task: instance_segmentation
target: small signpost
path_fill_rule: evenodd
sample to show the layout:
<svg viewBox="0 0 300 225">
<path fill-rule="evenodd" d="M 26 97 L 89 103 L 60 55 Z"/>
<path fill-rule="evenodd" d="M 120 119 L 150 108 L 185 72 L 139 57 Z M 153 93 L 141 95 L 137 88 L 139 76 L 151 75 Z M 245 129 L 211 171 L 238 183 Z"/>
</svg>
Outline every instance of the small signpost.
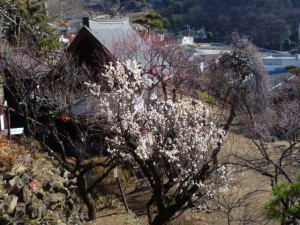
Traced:
<svg viewBox="0 0 300 225">
<path fill-rule="evenodd" d="M 114 177 L 117 178 L 118 178 L 118 171 L 117 167 L 115 168 L 114 169 Z"/>
<path fill-rule="evenodd" d="M 124 204 L 127 212 L 129 212 L 129 210 L 125 195 L 122 187 L 121 184 L 118 173 L 118 168 L 116 168 L 118 167 L 114 168 L 114 176 L 117 180 L 118 186 L 120 190 Z"/>
</svg>

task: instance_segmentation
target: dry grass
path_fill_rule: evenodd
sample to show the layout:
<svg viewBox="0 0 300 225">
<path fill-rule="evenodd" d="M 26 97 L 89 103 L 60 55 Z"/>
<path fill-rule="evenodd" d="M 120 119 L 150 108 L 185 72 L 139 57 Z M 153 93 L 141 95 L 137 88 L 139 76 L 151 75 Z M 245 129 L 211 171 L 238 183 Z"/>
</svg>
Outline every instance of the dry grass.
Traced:
<svg viewBox="0 0 300 225">
<path fill-rule="evenodd" d="M 6 138 L 1 138 L 0 136 L 0 167 L 2 172 L 10 170 L 13 166 L 15 164 L 20 163 L 26 158 L 30 157 L 30 153 L 29 152 L 26 148 L 15 143 L 7 140 Z"/>
<path fill-rule="evenodd" d="M 241 219 L 264 213 L 264 205 L 270 194 L 271 187 L 270 185 L 271 181 L 263 176 L 254 171 L 249 170 L 235 173 L 234 176 L 237 187 L 233 187 L 228 191 L 219 196 L 230 205 L 238 204 L 235 201 L 250 192 L 258 190 L 264 190 L 267 192 L 259 192 L 248 199 L 247 207 L 238 207 L 233 210 L 231 214 L 234 218 Z M 127 184 L 123 175 L 122 182 L 124 187 L 126 186 L 126 192 L 129 208 L 138 216 L 139 220 L 133 219 L 135 220 L 126 219 L 130 214 L 117 214 L 113 217 L 109 216 L 112 212 L 116 213 L 115 209 L 105 211 L 108 215 L 98 219 L 96 224 L 147 224 L 146 208 L 146 204 L 152 193 L 144 186 L 138 190 L 134 190 L 136 186 L 135 181 L 132 177 Z M 170 222 L 170 225 L 223 225 L 227 224 L 226 214 L 218 209 L 216 203 L 216 199 L 212 200 L 206 200 L 208 207 L 208 209 L 198 212 L 193 211 L 195 210 L 188 210 Z M 219 160 L 229 161 L 232 160 L 232 154 L 238 153 L 241 154 L 256 154 L 256 147 L 252 141 L 237 132 L 230 132 L 224 147 L 219 156 Z M 248 224 L 238 221 L 233 221 L 230 225 L 244 224 Z M 272 220 L 269 224 L 279 224 L 273 221 Z M 112 185 L 116 187 L 116 184 L 112 181 Z M 114 193 L 119 192 L 115 188 Z M 261 224 L 253 222 L 249 224 Z M 101 211 L 99 215 L 105 213 Z M 119 174 L 123 174 L 120 170 Z M 112 218 L 118 218 L 115 220 Z"/>
<path fill-rule="evenodd" d="M 271 183 L 270 179 L 265 177 L 254 171 L 248 170 L 249 171 L 238 172 L 234 174 L 235 180 L 235 188 L 234 186 L 226 192 L 220 194 L 220 202 L 224 204 L 224 203 L 234 208 L 230 214 L 235 218 L 241 220 L 262 215 L 264 211 L 264 205 L 270 195 L 271 187 Z M 188 210 L 177 218 L 170 222 L 171 225 L 224 225 L 228 224 L 224 207 L 220 208 L 223 210 L 218 209 L 216 201 L 217 201 L 217 197 L 213 200 L 206 201 L 210 209 L 201 211 L 196 213 L 192 210 Z M 241 154 L 246 153 L 256 154 L 254 142 L 240 134 L 230 132 L 224 147 L 219 156 L 219 160 L 229 161 L 232 159 L 231 155 L 237 153 Z M 246 194 L 257 191 L 259 191 L 251 196 L 246 200 L 246 207 L 233 207 L 239 205 L 238 199 L 242 199 Z M 230 225 L 250 224 L 254 225 L 257 224 L 261 224 L 261 222 L 256 222 L 248 223 L 245 221 L 232 221 Z M 275 225 L 280 223 L 274 221 L 264 221 Z M 264 219 L 263 215 L 260 219 Z"/>
</svg>

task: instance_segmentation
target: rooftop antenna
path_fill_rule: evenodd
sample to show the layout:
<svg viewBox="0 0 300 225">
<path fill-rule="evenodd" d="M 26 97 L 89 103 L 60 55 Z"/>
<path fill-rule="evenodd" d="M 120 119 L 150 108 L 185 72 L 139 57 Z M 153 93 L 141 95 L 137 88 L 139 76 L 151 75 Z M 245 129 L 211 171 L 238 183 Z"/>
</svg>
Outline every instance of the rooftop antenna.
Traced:
<svg viewBox="0 0 300 225">
<path fill-rule="evenodd" d="M 298 41 L 297 52 L 300 53 L 300 22 L 298 25 Z"/>
</svg>

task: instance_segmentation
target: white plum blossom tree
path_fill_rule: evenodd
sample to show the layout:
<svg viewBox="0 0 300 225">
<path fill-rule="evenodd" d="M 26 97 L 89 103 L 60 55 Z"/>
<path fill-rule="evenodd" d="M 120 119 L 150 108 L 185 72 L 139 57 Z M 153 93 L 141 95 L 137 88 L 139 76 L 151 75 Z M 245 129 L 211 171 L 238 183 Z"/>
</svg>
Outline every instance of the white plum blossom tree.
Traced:
<svg viewBox="0 0 300 225">
<path fill-rule="evenodd" d="M 164 224 L 174 216 L 176 212 L 192 206 L 193 201 L 211 193 L 219 184 L 221 179 L 225 180 L 228 174 L 225 167 L 220 165 L 214 165 L 213 160 L 214 150 L 220 148 L 225 140 L 225 133 L 214 124 L 208 108 L 200 102 L 188 99 L 174 101 L 162 99 L 151 100 L 147 93 L 152 84 L 151 78 L 141 74 L 141 70 L 135 62 L 130 61 L 123 64 L 117 62 L 108 66 L 106 71 L 102 76 L 106 77 L 110 93 L 101 93 L 101 87 L 91 83 L 85 83 L 90 87 L 91 91 L 98 98 L 97 109 L 94 104 L 95 111 L 99 111 L 102 116 L 104 112 L 110 125 L 110 134 L 107 139 L 110 152 L 114 155 L 118 155 L 131 161 L 142 170 L 150 184 L 153 194 L 147 205 L 148 209 L 148 216 L 150 224 Z M 153 216 L 153 206 L 157 207 L 157 214 Z M 213 181 L 215 177 L 219 177 L 218 182 Z"/>
</svg>

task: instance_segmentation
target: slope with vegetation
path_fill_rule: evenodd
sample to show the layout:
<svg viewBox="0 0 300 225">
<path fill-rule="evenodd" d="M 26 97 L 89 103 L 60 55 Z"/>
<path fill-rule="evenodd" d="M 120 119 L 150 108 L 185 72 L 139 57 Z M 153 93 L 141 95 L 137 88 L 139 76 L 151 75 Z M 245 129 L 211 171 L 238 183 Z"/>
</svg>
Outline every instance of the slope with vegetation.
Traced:
<svg viewBox="0 0 300 225">
<path fill-rule="evenodd" d="M 38 147 L 27 141 L 28 146 L 24 147 L 18 143 L 14 143 L 1 138 L 0 143 L 1 147 L 0 164 L 1 171 L 0 194 L 1 203 L 0 204 L 0 224 L 20 224 L 40 224 L 41 222 L 51 224 L 57 224 L 67 222 L 72 224 L 79 223 L 83 220 L 83 215 L 81 211 L 81 206 L 74 188 L 74 180 L 69 179 L 69 174 L 62 170 L 57 164 L 53 162 L 49 156 L 38 151 Z"/>
<path fill-rule="evenodd" d="M 123 183 L 129 182 L 137 173 L 147 184 L 147 192 L 132 191 L 128 200 L 140 202 L 139 207 L 146 209 L 147 219 L 143 218 L 142 223 L 156 225 L 180 223 L 176 218 L 184 213 L 201 211 L 195 217 L 199 221 L 206 217 L 201 212 L 221 214 L 221 223 L 234 224 L 274 224 L 276 219 L 283 224 L 298 224 L 299 189 L 298 178 L 300 160 L 299 149 L 299 80 L 286 81 L 280 90 L 269 90 L 266 76 L 256 48 L 245 38 L 233 33 L 230 39 L 231 51 L 222 53 L 204 74 L 199 71 L 199 62 L 185 57 L 178 45 L 170 40 L 163 41 L 154 35 L 147 39 L 148 47 L 142 52 L 146 62 L 144 67 L 132 60 L 125 63 L 112 62 L 99 74 L 62 52 L 56 52 L 56 60 L 50 60 L 37 39 L 21 47 L 22 34 L 18 43 L 1 43 L 1 73 L 4 78 L 2 82 L 9 105 L 16 112 L 11 123 L 21 122 L 25 127 L 25 149 L 3 140 L 0 162 L 3 168 L 1 186 L 1 200 L 2 222 L 7 223 L 12 219 L 30 223 L 57 222 L 82 223 L 88 220 L 92 224 L 100 219 L 103 197 L 118 196 L 112 186 L 116 186 L 115 180 L 111 182 L 112 172 L 117 167 Z M 133 58 L 139 49 L 133 38 L 121 44 L 123 52 L 129 50 Z M 199 91 L 215 99 L 214 104 L 204 103 L 199 98 Z M 27 150 L 31 148 L 29 143 L 36 143 L 42 154 Z M 249 180 L 258 180 L 261 186 L 249 185 Z M 145 202 L 135 200 L 140 192 L 144 197 Z M 140 223 L 130 215 L 128 223 Z M 157 96 L 153 98 L 150 93 L 159 88 Z M 265 207 L 262 201 L 269 196 L 270 200 Z M 27 27 L 23 26 L 20 32 L 27 33 Z M 106 219 L 114 224 L 113 216 Z M 258 207 L 255 199 L 260 199 Z M 14 16 L 20 11 L 17 7 Z M 239 140 L 230 139 L 232 135 Z M 124 212 L 117 209 L 114 213 Z M 132 184 L 131 188 L 140 187 Z"/>
</svg>

